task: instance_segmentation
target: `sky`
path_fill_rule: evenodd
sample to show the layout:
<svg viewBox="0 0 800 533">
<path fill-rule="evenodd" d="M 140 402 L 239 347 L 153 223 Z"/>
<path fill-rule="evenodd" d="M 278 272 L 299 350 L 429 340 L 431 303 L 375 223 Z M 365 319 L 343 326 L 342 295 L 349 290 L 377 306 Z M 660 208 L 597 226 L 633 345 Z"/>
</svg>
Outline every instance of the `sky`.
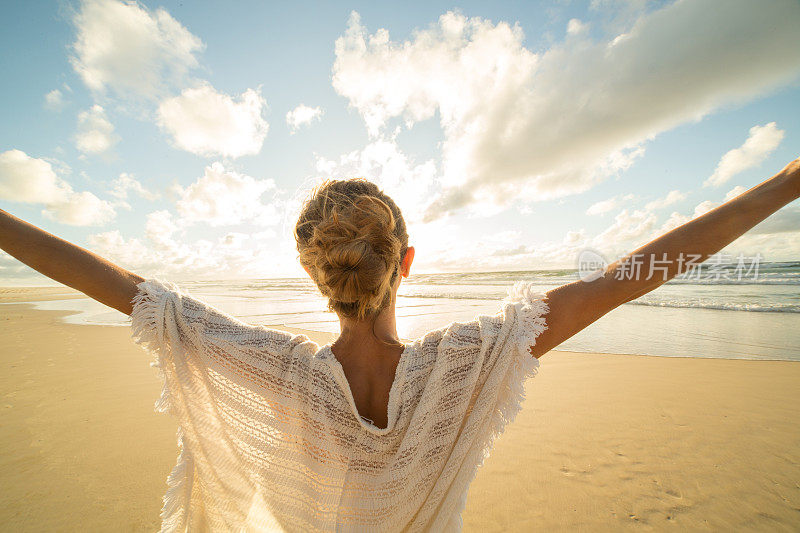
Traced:
<svg viewBox="0 0 800 533">
<path fill-rule="evenodd" d="M 404 209 L 418 273 L 574 268 L 581 250 L 592 249 L 612 260 L 761 182 L 800 154 L 800 4 L 794 0 L 690 0 L 671 2 L 604 0 L 537 2 L 173 2 L 86 0 L 5 4 L 0 44 L 0 208 L 141 274 L 178 280 L 301 277 L 292 231 L 303 200 L 315 185 L 328 178 L 365 177 L 378 183 Z M 800 260 L 800 202 L 794 202 L 729 246 L 724 252 L 775 261 Z M 0 284 L 38 283 L 44 278 L 4 253 L 0 257 Z"/>
</svg>

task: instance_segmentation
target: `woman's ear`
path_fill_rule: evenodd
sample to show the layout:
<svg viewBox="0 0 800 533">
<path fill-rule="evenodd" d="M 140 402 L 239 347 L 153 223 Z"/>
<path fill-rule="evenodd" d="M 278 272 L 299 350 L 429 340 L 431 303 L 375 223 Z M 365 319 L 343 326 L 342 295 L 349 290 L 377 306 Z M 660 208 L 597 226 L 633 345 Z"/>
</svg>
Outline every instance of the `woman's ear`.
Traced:
<svg viewBox="0 0 800 533">
<path fill-rule="evenodd" d="M 414 247 L 408 247 L 405 254 L 401 264 L 401 273 L 402 277 L 408 277 L 410 273 L 410 269 L 414 259 L 415 255 L 415 251 Z"/>
</svg>

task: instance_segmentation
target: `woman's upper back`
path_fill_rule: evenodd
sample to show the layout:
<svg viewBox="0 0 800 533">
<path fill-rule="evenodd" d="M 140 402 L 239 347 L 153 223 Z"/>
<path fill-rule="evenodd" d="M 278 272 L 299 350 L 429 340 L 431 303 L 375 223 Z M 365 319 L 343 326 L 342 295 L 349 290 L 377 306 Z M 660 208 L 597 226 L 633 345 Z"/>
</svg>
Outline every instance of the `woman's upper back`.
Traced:
<svg viewBox="0 0 800 533">
<path fill-rule="evenodd" d="M 319 347 L 306 338 L 240 322 L 164 284 L 152 281 L 141 284 L 132 319 L 136 338 L 155 351 L 166 382 L 159 406 L 178 416 L 183 453 L 171 477 L 173 484 L 165 506 L 164 523 L 190 520 L 213 528 L 276 527 L 292 530 L 411 530 L 457 528 L 468 485 L 494 438 L 519 408 L 523 378 L 537 370 L 539 362 L 526 351 L 545 326 L 543 315 L 548 309 L 541 299 L 523 291 L 497 315 L 437 330 L 406 346 L 398 359 L 395 376 L 387 396 L 387 427 L 380 428 L 361 417 L 345 372 L 329 346 Z"/>
<path fill-rule="evenodd" d="M 390 392 L 394 383 L 398 379 L 397 370 L 400 359 L 405 350 L 405 345 L 386 344 L 372 335 L 364 335 L 362 339 L 349 342 L 347 338 L 340 337 L 330 348 L 342 368 L 359 415 L 379 428 L 385 428 L 388 422 L 387 412 Z"/>
</svg>

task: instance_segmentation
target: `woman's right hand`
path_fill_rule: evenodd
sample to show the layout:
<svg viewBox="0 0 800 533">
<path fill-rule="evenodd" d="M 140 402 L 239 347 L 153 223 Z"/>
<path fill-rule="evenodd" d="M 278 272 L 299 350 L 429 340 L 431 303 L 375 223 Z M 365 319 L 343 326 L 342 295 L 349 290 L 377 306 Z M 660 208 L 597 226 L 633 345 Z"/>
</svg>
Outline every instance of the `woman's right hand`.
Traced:
<svg viewBox="0 0 800 533">
<path fill-rule="evenodd" d="M 780 173 L 784 175 L 794 184 L 797 197 L 800 197 L 800 157 L 787 164 Z"/>
</svg>

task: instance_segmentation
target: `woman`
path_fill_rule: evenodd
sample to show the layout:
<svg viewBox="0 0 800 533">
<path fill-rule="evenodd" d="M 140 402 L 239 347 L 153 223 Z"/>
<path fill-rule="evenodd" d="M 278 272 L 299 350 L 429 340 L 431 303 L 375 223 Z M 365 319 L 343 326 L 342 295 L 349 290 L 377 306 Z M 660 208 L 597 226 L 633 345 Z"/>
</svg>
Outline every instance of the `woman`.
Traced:
<svg viewBox="0 0 800 533">
<path fill-rule="evenodd" d="M 163 530 L 286 530 L 299 531 L 458 530 L 469 484 L 496 436 L 519 409 L 523 379 L 538 370 L 538 358 L 619 305 L 655 289 L 687 267 L 683 256 L 709 257 L 786 204 L 800 197 L 800 158 L 768 180 L 723 205 L 662 236 L 605 269 L 596 279 L 568 284 L 541 295 L 518 283 L 498 314 L 432 331 L 411 344 L 403 344 L 396 333 L 394 304 L 401 279 L 409 275 L 414 256 L 399 207 L 373 184 L 363 180 L 333 181 L 316 190 L 305 205 L 295 232 L 301 263 L 340 318 L 341 334 L 333 344 L 320 347 L 304 337 L 243 323 L 158 280 L 146 280 L 0 210 L 0 246 L 10 254 L 44 274 L 131 316 L 135 339 L 154 352 L 165 383 L 156 409 L 173 413 L 179 420 L 180 457 L 170 477 L 162 511 Z M 622 275 L 635 257 L 643 274 L 658 262 L 660 276 Z"/>
</svg>

